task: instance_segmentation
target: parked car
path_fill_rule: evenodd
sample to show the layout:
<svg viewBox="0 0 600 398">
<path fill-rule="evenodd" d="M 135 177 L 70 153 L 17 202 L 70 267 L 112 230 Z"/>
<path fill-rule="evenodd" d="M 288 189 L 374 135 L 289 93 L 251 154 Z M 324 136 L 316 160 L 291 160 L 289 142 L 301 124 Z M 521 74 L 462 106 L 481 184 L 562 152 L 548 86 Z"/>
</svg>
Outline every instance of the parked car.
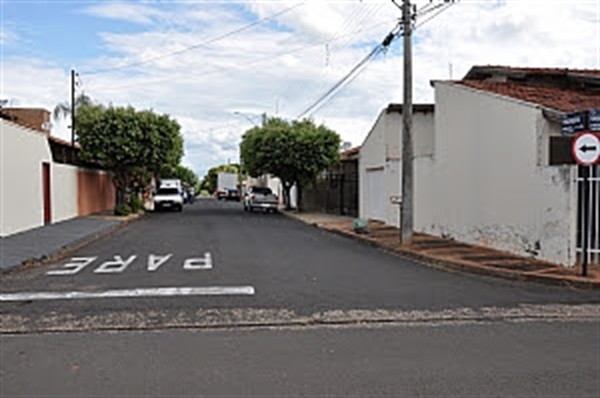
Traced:
<svg viewBox="0 0 600 398">
<path fill-rule="evenodd" d="M 169 209 L 175 210 L 181 212 L 183 209 L 183 203 L 184 199 L 180 188 L 174 187 L 162 187 L 157 190 L 154 196 L 154 207 L 156 211 L 159 211 Z"/>
<path fill-rule="evenodd" d="M 256 209 L 261 209 L 266 212 L 277 212 L 278 208 L 279 201 L 277 195 L 273 194 L 272 190 L 267 187 L 251 187 L 245 195 L 244 200 L 244 211 L 252 211 Z"/>
<path fill-rule="evenodd" d="M 218 200 L 236 201 L 240 201 L 240 197 L 239 193 L 237 189 L 224 189 L 216 192 L 215 196 L 216 196 Z"/>
</svg>

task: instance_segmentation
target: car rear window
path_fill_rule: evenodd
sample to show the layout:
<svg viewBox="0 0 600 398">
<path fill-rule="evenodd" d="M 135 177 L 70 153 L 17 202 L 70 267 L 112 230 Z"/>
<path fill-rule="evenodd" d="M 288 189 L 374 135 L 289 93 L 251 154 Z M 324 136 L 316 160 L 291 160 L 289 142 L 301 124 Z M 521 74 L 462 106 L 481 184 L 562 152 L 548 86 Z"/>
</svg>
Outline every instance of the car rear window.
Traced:
<svg viewBox="0 0 600 398">
<path fill-rule="evenodd" d="M 160 195 L 174 195 L 179 194 L 179 190 L 176 188 L 162 188 L 158 190 L 157 194 Z"/>
<path fill-rule="evenodd" d="M 252 192 L 255 193 L 264 195 L 268 195 L 272 194 L 272 190 L 270 188 L 262 187 L 256 187 L 252 189 Z"/>
</svg>

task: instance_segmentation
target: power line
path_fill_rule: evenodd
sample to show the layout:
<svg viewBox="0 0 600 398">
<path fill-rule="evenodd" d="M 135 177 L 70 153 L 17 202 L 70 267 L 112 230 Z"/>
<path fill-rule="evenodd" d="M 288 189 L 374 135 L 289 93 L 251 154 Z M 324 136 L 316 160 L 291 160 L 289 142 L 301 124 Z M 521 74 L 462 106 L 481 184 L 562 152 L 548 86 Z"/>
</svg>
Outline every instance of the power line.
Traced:
<svg viewBox="0 0 600 398">
<path fill-rule="evenodd" d="M 218 66 L 200 73 L 186 72 L 185 75 L 171 76 L 150 81 L 141 82 L 122 85 L 117 85 L 106 87 L 102 87 L 100 91 L 111 91 L 140 86 L 146 86 L 154 84 L 183 79 L 188 79 L 191 77 L 201 77 L 214 74 L 224 73 L 234 69 L 246 68 L 251 65 L 257 64 L 273 60 L 283 56 L 300 52 L 312 48 L 318 47 L 328 43 L 331 43 L 339 39 L 353 36 L 364 31 L 390 23 L 393 20 L 388 20 L 370 26 L 365 28 L 358 29 L 345 35 L 339 36 L 334 40 L 332 39 L 299 47 L 274 55 L 264 57 L 249 61 L 242 64 L 238 64 L 226 67 Z"/>
<path fill-rule="evenodd" d="M 362 8 L 360 12 L 356 12 L 351 15 L 342 26 L 338 32 L 334 36 L 335 39 L 343 37 L 342 32 L 352 25 L 360 26 L 367 20 L 378 13 L 384 5 L 383 3 L 376 4 L 370 2 L 371 8 Z M 307 88 L 301 81 L 287 86 L 282 90 L 285 94 L 284 97 L 290 97 L 297 98 L 299 93 L 305 92 Z M 348 46 L 351 35 L 347 35 L 347 39 L 335 44 L 329 48 L 330 54 L 335 54 L 335 52 Z M 321 68 L 318 72 L 314 71 L 306 76 L 305 79 L 309 79 L 314 77 L 314 81 L 321 81 L 323 76 L 327 70 L 326 68 Z M 327 83 L 317 83 L 317 89 L 320 90 L 324 88 Z M 315 59 L 314 55 L 307 60 L 305 58 L 304 63 L 306 64 Z M 383 25 L 383 23 L 377 25 Z M 385 22 L 386 24 L 390 22 Z"/>
<path fill-rule="evenodd" d="M 388 46 L 395 37 L 402 34 L 402 30 L 396 33 L 390 32 L 384 41 L 371 52 L 352 69 L 346 75 L 324 94 L 303 112 L 298 117 L 298 119 L 315 112 L 332 99 L 340 90 L 344 86 L 349 84 L 356 79 L 363 70 L 367 63 L 373 59 Z M 445 11 L 456 3 L 453 1 L 445 1 L 444 3 L 431 6 L 430 4 L 424 6 L 420 9 L 416 11 L 415 16 L 420 15 L 426 15 L 437 10 L 433 15 L 416 24 L 413 30 L 423 25 Z"/>
<path fill-rule="evenodd" d="M 419 23 L 415 25 L 414 29 L 416 29 L 420 27 L 426 23 L 430 21 L 448 9 L 452 6 L 456 4 L 455 2 L 450 2 L 446 3 L 440 4 L 437 5 L 441 7 L 436 7 L 432 8 L 429 12 L 421 14 L 424 15 L 437 9 L 438 11 L 432 14 L 430 17 L 423 20 Z"/>
<path fill-rule="evenodd" d="M 175 55 L 179 55 L 224 39 L 239 33 L 289 12 L 298 7 L 305 4 L 305 2 L 301 2 L 269 16 L 263 18 L 221 35 L 187 47 L 186 48 L 169 53 L 120 66 L 83 72 L 81 72 L 88 75 L 104 73 L 125 69 L 146 64 L 170 57 Z"/>
<path fill-rule="evenodd" d="M 365 57 L 356 65 L 341 79 L 332 87 L 320 97 L 296 118 L 300 119 L 309 114 L 324 104 L 324 102 L 332 98 L 344 84 L 353 81 L 367 63 L 373 59 L 386 48 L 390 45 L 393 40 L 400 32 L 394 32 L 400 27 L 396 26 L 385 38 L 382 43 L 378 45 Z"/>
</svg>

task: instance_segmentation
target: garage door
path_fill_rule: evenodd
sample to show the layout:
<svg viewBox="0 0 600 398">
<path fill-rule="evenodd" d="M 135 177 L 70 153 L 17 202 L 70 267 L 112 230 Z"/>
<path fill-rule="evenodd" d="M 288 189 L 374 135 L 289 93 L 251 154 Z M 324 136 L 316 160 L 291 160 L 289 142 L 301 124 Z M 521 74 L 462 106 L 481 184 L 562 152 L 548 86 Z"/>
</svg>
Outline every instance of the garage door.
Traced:
<svg viewBox="0 0 600 398">
<path fill-rule="evenodd" d="M 376 220 L 385 221 L 385 197 L 384 174 L 383 168 L 379 169 L 367 170 L 366 177 L 366 201 L 365 205 L 366 213 L 366 218 Z"/>
</svg>

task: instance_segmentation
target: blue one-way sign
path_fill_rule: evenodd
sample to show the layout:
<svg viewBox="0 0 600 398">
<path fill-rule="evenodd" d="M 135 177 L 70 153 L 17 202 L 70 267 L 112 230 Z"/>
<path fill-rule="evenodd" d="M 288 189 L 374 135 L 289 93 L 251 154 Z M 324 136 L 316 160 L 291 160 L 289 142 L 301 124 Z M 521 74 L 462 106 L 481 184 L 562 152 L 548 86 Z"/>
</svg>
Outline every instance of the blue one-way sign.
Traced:
<svg viewBox="0 0 600 398">
<path fill-rule="evenodd" d="M 589 130 L 593 131 L 600 132 L 600 109 L 591 109 L 589 112 L 589 122 L 588 120 L 589 126 Z"/>
<path fill-rule="evenodd" d="M 574 112 L 576 113 L 571 113 L 564 115 L 561 121 L 561 133 L 565 135 L 574 134 L 585 130 L 585 119 L 586 115 L 585 112 Z"/>
</svg>

